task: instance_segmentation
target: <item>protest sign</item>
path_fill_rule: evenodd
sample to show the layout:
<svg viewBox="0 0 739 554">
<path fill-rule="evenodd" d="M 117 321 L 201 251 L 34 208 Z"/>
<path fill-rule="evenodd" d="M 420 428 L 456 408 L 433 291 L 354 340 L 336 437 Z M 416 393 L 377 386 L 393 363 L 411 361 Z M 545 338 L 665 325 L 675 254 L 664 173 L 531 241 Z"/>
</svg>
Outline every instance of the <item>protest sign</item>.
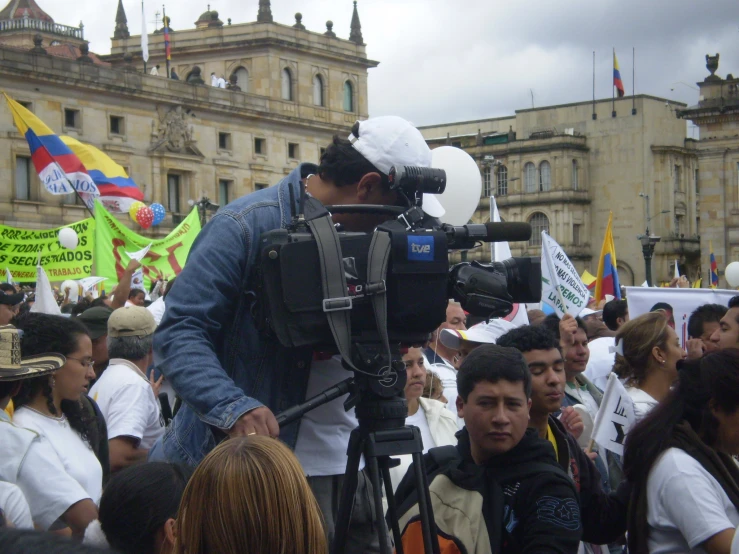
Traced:
<svg viewBox="0 0 739 554">
<path fill-rule="evenodd" d="M 592 440 L 601 446 L 621 456 L 623 455 L 625 437 L 636 421 L 633 402 L 623 385 L 619 380 L 615 373 L 610 373 L 608 380 L 598 412 L 593 425 Z"/>
<path fill-rule="evenodd" d="M 187 258 L 190 248 L 201 228 L 197 210 L 194 208 L 188 217 L 179 224 L 167 237 L 157 240 L 139 235 L 125 226 L 113 216 L 98 202 L 95 209 L 96 229 L 96 274 L 118 283 L 130 259 L 128 253 L 135 254 L 150 245 L 149 249 L 140 261 L 143 266 L 144 286 L 136 286 L 148 290 L 152 279 L 167 279 L 179 274 Z"/>
<path fill-rule="evenodd" d="M 551 306 L 560 318 L 569 313 L 573 316 L 577 316 L 587 304 L 589 296 L 589 291 L 582 281 L 577 271 L 559 244 L 546 233 L 542 232 L 541 268 L 542 272 L 542 302 Z"/>
<path fill-rule="evenodd" d="M 690 315 L 697 308 L 702 305 L 712 303 L 727 306 L 730 299 L 738 294 L 737 291 L 714 289 L 673 288 L 658 288 L 626 287 L 629 315 L 631 319 L 658 309 L 664 309 L 670 325 L 675 329 L 681 344 L 684 348 L 688 338 L 687 326 Z"/>
<path fill-rule="evenodd" d="M 0 267 L 5 267 L 10 273 L 14 282 L 19 283 L 36 281 L 36 268 L 39 261 L 51 281 L 61 281 L 67 279 L 78 279 L 90 276 L 92 272 L 95 221 L 90 218 L 65 226 L 75 230 L 79 238 L 79 245 L 72 251 L 61 246 L 58 239 L 60 228 L 41 230 L 21 229 L 0 225 Z"/>
</svg>

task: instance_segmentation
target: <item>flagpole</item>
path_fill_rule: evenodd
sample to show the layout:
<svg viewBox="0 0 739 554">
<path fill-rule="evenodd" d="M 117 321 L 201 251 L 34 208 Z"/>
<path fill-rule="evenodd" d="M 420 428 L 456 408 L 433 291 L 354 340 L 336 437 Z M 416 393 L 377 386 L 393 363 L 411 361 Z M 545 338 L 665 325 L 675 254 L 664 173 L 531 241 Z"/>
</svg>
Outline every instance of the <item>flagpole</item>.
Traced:
<svg viewBox="0 0 739 554">
<path fill-rule="evenodd" d="M 637 110 L 635 106 L 635 47 L 632 47 L 632 115 L 637 115 Z"/>
<path fill-rule="evenodd" d="M 167 79 L 169 79 L 171 74 L 170 73 L 170 57 L 168 54 L 168 49 L 165 43 L 165 53 L 166 65 Z M 163 3 L 163 10 L 164 32 L 165 34 L 169 35 L 169 30 L 168 23 L 169 23 L 166 17 L 166 11 Z M 170 39 L 171 41 L 171 36 Z"/>
<path fill-rule="evenodd" d="M 594 50 L 593 53 L 593 96 L 592 115 L 592 119 L 595 120 L 597 119 L 596 108 L 595 85 L 595 56 L 596 54 Z"/>
<path fill-rule="evenodd" d="M 77 189 L 73 186 L 72 182 L 68 178 L 66 179 L 72 189 L 75 193 L 77 198 L 79 198 L 79 199 L 85 207 L 90 215 L 90 216 L 94 218 L 94 214 L 87 205 Z"/>
</svg>

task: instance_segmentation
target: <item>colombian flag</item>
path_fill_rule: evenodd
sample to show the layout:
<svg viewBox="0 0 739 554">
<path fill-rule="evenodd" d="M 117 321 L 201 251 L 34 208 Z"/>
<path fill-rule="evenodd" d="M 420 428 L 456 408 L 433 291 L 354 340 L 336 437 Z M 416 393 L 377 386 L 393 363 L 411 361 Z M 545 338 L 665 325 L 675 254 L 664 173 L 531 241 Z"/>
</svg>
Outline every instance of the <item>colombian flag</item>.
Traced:
<svg viewBox="0 0 739 554">
<path fill-rule="evenodd" d="M 166 60 L 169 61 L 171 60 L 171 52 L 169 30 L 169 17 L 168 19 L 165 14 L 163 18 L 164 22 L 164 41 Z M 167 77 L 170 78 L 169 74 Z"/>
<path fill-rule="evenodd" d="M 606 294 L 611 295 L 620 300 L 621 296 L 620 285 L 617 272 L 617 265 L 615 249 L 612 233 L 612 211 L 609 216 L 609 220 L 604 239 L 601 252 L 596 280 L 595 300 L 599 301 L 604 298 Z"/>
<path fill-rule="evenodd" d="M 143 201 L 144 195 L 133 180 L 126 173 L 123 167 L 118 164 L 102 151 L 89 144 L 82 143 L 72 137 L 62 136 L 61 140 L 82 162 L 87 169 L 94 182 L 97 186 L 101 196 L 100 200 L 110 211 L 127 212 L 133 201 Z"/>
<path fill-rule="evenodd" d="M 592 292 L 595 288 L 597 279 L 589 271 L 585 270 L 581 277 L 582 281 L 586 286 L 588 290 Z"/>
<path fill-rule="evenodd" d="M 617 94 L 619 98 L 623 97 L 625 93 L 623 84 L 620 73 L 618 61 L 614 49 L 613 56 L 613 86 L 615 86 L 617 90 Z"/>
<path fill-rule="evenodd" d="M 48 192 L 57 195 L 63 195 L 73 193 L 77 191 L 91 210 L 94 203 L 94 198 L 99 196 L 99 191 L 84 165 L 76 154 L 33 113 L 7 95 L 3 93 L 10 109 L 16 126 L 20 133 L 24 135 L 29 145 L 32 161 L 41 181 Z"/>
<path fill-rule="evenodd" d="M 718 288 L 719 281 L 717 264 L 713 250 L 712 246 L 712 242 L 709 242 L 710 248 L 710 288 Z"/>
</svg>

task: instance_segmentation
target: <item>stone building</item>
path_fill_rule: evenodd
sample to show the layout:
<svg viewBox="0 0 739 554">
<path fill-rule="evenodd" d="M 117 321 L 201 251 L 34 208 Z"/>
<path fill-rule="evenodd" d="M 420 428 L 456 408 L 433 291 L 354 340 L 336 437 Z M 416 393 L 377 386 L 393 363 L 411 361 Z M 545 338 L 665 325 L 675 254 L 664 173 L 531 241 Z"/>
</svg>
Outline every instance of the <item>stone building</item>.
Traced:
<svg viewBox="0 0 739 554">
<path fill-rule="evenodd" d="M 502 218 L 507 221 L 530 222 L 534 231 L 531 241 L 510 243 L 513 256 L 539 256 L 541 246 L 541 231 L 546 230 L 563 246 L 578 269 L 596 273 L 604 234 L 610 210 L 614 215 L 614 235 L 620 279 L 623 285 L 641 284 L 645 279 L 645 264 L 638 235 L 644 234 L 648 225 L 651 234 L 661 236 L 653 259 L 653 282 L 669 281 L 678 260 L 681 273 L 695 279 L 700 274 L 699 223 L 695 182 L 697 159 L 692 140 L 686 138 L 686 123 L 676 118 L 675 111 L 686 105 L 646 95 L 638 95 L 633 98 L 612 99 L 518 110 L 513 116 L 430 126 L 420 128 L 431 148 L 449 144 L 463 148 L 478 162 L 483 176 L 482 197 L 472 220 L 479 222 L 490 221 L 489 195 L 494 195 Z M 467 259 L 490 260 L 490 248 L 483 248 L 467 253 Z"/>
<path fill-rule="evenodd" d="M 13 0 L 0 13 L 0 89 L 27 106 L 58 135 L 68 135 L 99 148 L 124 167 L 144 192 L 146 203 L 161 202 L 170 214 L 162 225 L 145 232 L 122 216 L 138 233 L 164 235 L 190 210 L 190 202 L 206 196 L 220 205 L 262 187 L 275 184 L 302 161 L 316 162 L 335 134 L 347 136 L 354 121 L 367 118 L 367 70 L 378 65 L 366 56 L 356 4 L 348 41 L 337 36 L 330 21 L 326 32 L 310 32 L 301 23 L 299 13 L 293 26 L 273 22 L 269 0 L 260 0 L 257 21 L 223 25 L 217 12 L 207 10 L 192 27 L 171 29 L 172 65 L 182 80 L 166 79 L 162 29 L 149 36 L 150 65 L 161 65 L 160 78 L 144 73 L 140 36 L 131 36 L 121 0 L 115 13 L 111 5 L 111 29 L 115 23 L 111 54 L 98 56 L 88 51 L 83 25 L 75 29 L 56 24 L 33 0 Z M 31 164 L 27 142 L 17 131 L 7 106 L 0 111 L 0 224 L 31 228 L 58 226 L 87 216 L 84 208 L 71 197 L 52 196 L 43 189 Z M 212 72 L 232 78 L 229 89 L 212 88 L 209 77 Z M 207 77 L 207 85 L 195 84 L 197 75 Z"/>
<path fill-rule="evenodd" d="M 704 279 L 708 278 L 708 263 L 711 245 L 714 251 L 719 269 L 721 287 L 727 286 L 723 276 L 723 271 L 727 264 L 739 260 L 739 80 L 729 73 L 724 80 L 714 73 L 718 70 L 719 58 L 717 53 L 714 57 L 706 55 L 706 66 L 710 73 L 702 82 L 696 83 L 700 88 L 698 104 L 678 111 L 679 117 L 690 120 L 699 127 L 700 139 L 692 145 L 698 160 L 698 178 L 701 249 L 701 257 L 704 262 Z"/>
</svg>

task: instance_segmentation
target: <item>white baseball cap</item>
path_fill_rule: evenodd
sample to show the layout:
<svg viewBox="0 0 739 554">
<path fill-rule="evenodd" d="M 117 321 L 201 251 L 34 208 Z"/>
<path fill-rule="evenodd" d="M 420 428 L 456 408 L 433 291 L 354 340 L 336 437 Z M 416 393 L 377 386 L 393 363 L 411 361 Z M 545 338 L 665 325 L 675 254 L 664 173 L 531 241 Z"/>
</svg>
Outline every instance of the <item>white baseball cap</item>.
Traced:
<svg viewBox="0 0 739 554">
<path fill-rule="evenodd" d="M 602 313 L 602 310 L 593 310 L 589 308 L 583 308 L 578 317 L 583 318 L 587 317 L 591 315 L 598 314 Z"/>
<path fill-rule="evenodd" d="M 358 137 L 351 133 L 348 138 L 356 150 L 382 173 L 388 175 L 393 166 L 408 166 L 431 167 L 432 156 L 429 147 L 419 131 L 407 121 L 397 116 L 381 116 L 358 122 L 359 126 Z M 434 194 L 423 194 L 423 211 L 433 217 L 440 217 L 445 214 L 445 210 Z"/>
<path fill-rule="evenodd" d="M 448 329 L 442 329 L 439 339 L 444 346 L 453 350 L 459 350 L 463 341 L 471 342 L 481 344 L 494 344 L 502 336 L 511 330 L 517 328 L 515 324 L 503 319 L 494 319 L 488 323 L 482 322 L 464 331 Z"/>
</svg>

